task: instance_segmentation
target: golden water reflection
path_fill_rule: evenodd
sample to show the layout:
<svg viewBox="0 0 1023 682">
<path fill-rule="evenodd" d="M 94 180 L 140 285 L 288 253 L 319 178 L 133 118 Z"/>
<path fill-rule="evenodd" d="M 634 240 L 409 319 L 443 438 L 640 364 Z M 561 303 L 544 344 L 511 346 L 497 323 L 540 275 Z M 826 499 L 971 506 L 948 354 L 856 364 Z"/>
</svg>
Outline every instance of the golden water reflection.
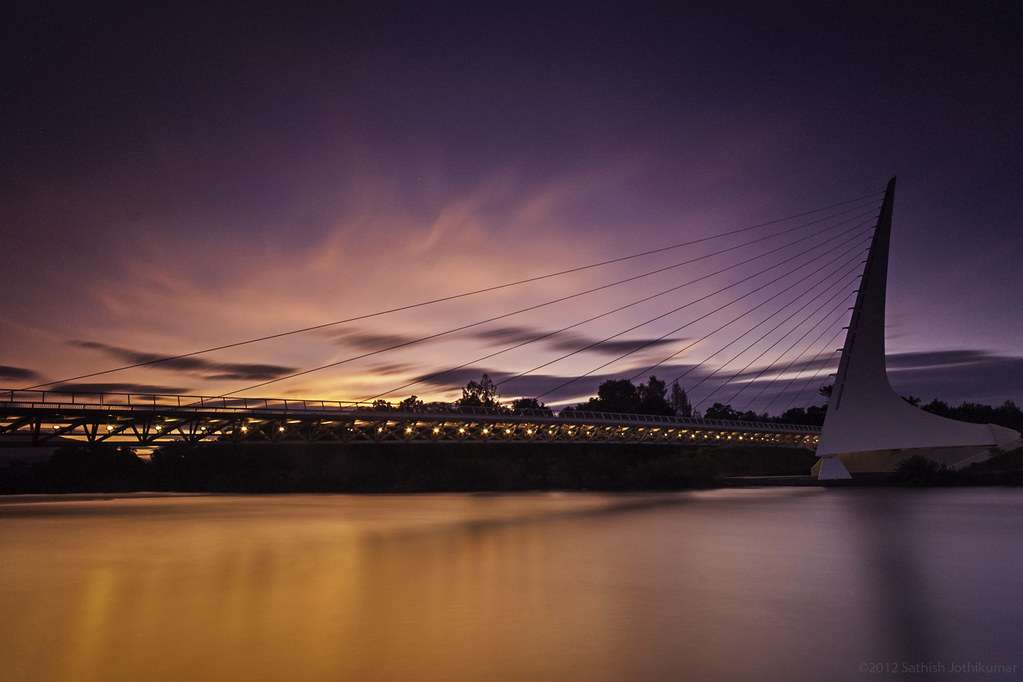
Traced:
<svg viewBox="0 0 1023 682">
<path fill-rule="evenodd" d="M 558 494 L 367 496 L 212 496 L 0 503 L 0 604 L 4 617 L 0 656 L 4 680 L 459 680 L 790 679 L 855 678 L 860 661 L 909 654 L 1012 658 L 998 641 L 1023 641 L 1016 609 L 1003 595 L 1023 596 L 1021 579 L 996 566 L 1017 556 L 1020 519 L 1023 495 L 1007 492 L 946 494 L 773 489 L 649 495 Z M 903 624 L 927 624 L 926 638 L 891 636 Z"/>
</svg>

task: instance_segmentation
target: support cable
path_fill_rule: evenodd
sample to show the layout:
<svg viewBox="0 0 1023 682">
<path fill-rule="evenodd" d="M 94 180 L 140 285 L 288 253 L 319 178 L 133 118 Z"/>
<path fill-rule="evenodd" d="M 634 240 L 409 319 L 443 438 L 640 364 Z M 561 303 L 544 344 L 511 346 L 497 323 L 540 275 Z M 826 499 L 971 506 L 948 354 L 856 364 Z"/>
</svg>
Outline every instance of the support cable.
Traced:
<svg viewBox="0 0 1023 682">
<path fill-rule="evenodd" d="M 701 367 L 714 357 L 774 317 L 787 307 L 795 302 L 799 297 L 787 304 L 727 343 L 716 350 L 698 363 L 687 368 L 681 373 L 670 379 L 668 383 L 672 383 L 688 375 Z M 659 366 L 704 341 L 747 314 L 753 312 L 756 308 L 748 310 L 744 315 L 734 319 L 700 338 L 691 342 L 660 361 L 631 376 L 628 380 L 633 381 Z M 860 269 L 858 266 L 843 274 L 841 279 L 825 289 L 818 297 L 835 286 L 845 281 L 845 277 Z M 859 259 L 861 255 L 857 253 L 854 258 L 842 264 L 836 271 L 848 264 Z M 832 271 L 825 279 L 834 275 Z"/>
<path fill-rule="evenodd" d="M 836 321 L 844 319 L 841 314 L 839 317 L 825 325 L 814 339 L 801 351 L 780 370 L 776 372 L 744 406 L 747 409 L 751 408 L 762 395 L 797 362 L 807 352 L 816 345 L 824 335 L 830 331 Z M 795 342 L 783 353 L 778 358 L 782 358 L 796 346 L 802 339 L 802 337 Z M 765 408 L 774 403 L 772 399 Z"/>
<path fill-rule="evenodd" d="M 802 385 L 785 406 L 781 414 L 788 410 L 792 405 L 802 394 L 806 389 L 820 374 L 827 366 L 821 366 L 809 378 L 803 381 Z M 830 348 L 839 337 L 845 329 L 838 329 L 838 331 L 816 355 L 812 358 L 808 364 L 812 365 Z M 776 398 L 783 394 L 791 383 L 797 379 L 798 375 L 796 376 L 774 397 Z"/>
<path fill-rule="evenodd" d="M 340 360 L 286 375 L 224 393 L 221 396 L 229 396 L 282 381 L 339 366 L 351 362 L 438 338 L 544 307 L 613 286 L 611 284 L 598 287 L 530 306 L 506 313 L 406 341 L 363 353 Z M 862 229 L 862 225 L 841 232 L 797 255 L 797 257 L 814 250 L 846 234 Z M 737 266 L 733 265 L 721 271 L 698 278 L 705 279 Z M 788 261 L 783 261 L 769 270 Z"/>
<path fill-rule="evenodd" d="M 785 354 L 783 353 L 773 362 L 763 369 L 749 381 L 742 384 L 737 392 L 729 398 L 726 404 L 730 404 L 750 386 L 755 382 L 767 371 Z M 811 332 L 815 328 L 846 304 L 847 299 L 855 291 L 847 292 L 845 297 L 840 300 L 838 304 L 830 310 L 816 323 L 807 330 L 793 345 L 799 341 Z M 772 345 L 744 367 L 739 373 L 740 375 L 748 369 L 750 365 L 760 359 L 791 333 L 798 329 L 806 320 L 797 325 L 791 330 L 781 337 Z M 717 390 L 731 382 L 731 379 L 715 389 Z"/>
<path fill-rule="evenodd" d="M 682 283 L 582 320 L 556 330 L 538 335 L 493 352 L 440 371 L 420 376 L 414 380 L 361 400 L 358 402 L 369 402 L 422 383 L 476 364 L 536 342 L 541 341 L 586 324 L 678 290 L 779 251 L 785 249 L 803 240 L 797 240 L 736 263 L 725 268 Z M 818 236 L 844 223 L 844 221 L 822 231 Z M 863 226 L 858 224 L 853 230 Z"/>
<path fill-rule="evenodd" d="M 742 368 L 733 374 L 721 384 L 717 386 L 708 394 L 692 405 L 694 409 L 708 400 L 722 388 L 738 377 L 752 365 L 796 328 L 809 318 L 806 318 L 772 344 L 760 354 L 751 360 Z M 754 341 L 706 376 L 689 389 L 692 391 L 698 388 L 715 375 L 758 344 L 765 339 L 786 321 L 783 321 Z"/>
<path fill-rule="evenodd" d="M 600 370 L 697 322 L 702 320 L 747 297 L 762 290 L 812 262 L 805 263 L 741 296 L 656 338 L 642 344 L 582 374 L 572 378 L 536 396 L 540 398 L 567 386 Z M 711 297 L 790 261 L 796 257 L 785 260 L 769 268 L 748 277 L 724 289 L 718 290 L 667 313 L 629 328 L 599 341 L 589 344 L 541 365 L 503 380 L 494 385 L 499 385 L 518 378 L 578 353 L 588 350 L 666 316 L 678 310 Z M 810 273 L 788 287 L 785 291 L 827 267 L 853 250 L 849 249 L 816 270 Z M 855 235 L 853 239 L 843 242 L 840 247 L 854 240 Z M 795 256 L 805 255 L 809 250 Z"/>
<path fill-rule="evenodd" d="M 220 345 L 180 354 L 157 357 L 142 361 L 29 386 L 21 390 L 39 389 L 44 387 L 182 359 L 322 329 L 353 322 L 455 300 L 592 269 L 693 245 L 822 212 L 876 198 L 879 193 L 876 192 L 811 210 L 756 224 L 719 233 L 700 238 L 593 263 L 482 288 L 381 310 L 347 318 Z M 855 206 L 830 216 L 806 223 L 802 227 L 834 218 L 863 207 Z"/>
</svg>

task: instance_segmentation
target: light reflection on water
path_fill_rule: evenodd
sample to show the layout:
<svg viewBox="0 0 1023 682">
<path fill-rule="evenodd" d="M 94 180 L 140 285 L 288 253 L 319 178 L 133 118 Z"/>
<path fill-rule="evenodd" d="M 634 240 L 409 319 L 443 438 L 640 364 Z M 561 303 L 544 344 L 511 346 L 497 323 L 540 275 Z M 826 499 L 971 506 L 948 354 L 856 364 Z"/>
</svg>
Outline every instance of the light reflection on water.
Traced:
<svg viewBox="0 0 1023 682">
<path fill-rule="evenodd" d="M 7 680 L 450 680 L 877 679 L 860 671 L 860 663 L 941 661 L 1016 664 L 1023 675 L 1022 552 L 1023 491 L 990 489 L 917 491 L 774 489 L 638 495 L 564 494 L 364 496 L 232 496 L 0 503 L 0 678 Z"/>
</svg>

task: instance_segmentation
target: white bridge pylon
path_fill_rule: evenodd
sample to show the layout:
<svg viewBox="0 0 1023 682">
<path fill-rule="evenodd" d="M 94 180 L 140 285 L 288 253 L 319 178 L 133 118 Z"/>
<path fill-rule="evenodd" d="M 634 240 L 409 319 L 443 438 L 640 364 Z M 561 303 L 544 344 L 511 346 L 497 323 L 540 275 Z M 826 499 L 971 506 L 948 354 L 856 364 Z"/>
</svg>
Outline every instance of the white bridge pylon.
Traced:
<svg viewBox="0 0 1023 682">
<path fill-rule="evenodd" d="M 1020 434 L 1014 430 L 995 425 L 967 423 L 938 416 L 915 407 L 900 397 L 889 384 L 885 361 L 885 310 L 888 261 L 896 180 L 892 178 L 888 184 L 853 311 L 817 452 L 820 459 L 814 469 L 819 480 L 850 478 L 850 471 L 889 471 L 902 458 L 916 454 L 956 467 L 985 459 L 998 449 L 1019 442 Z"/>
</svg>

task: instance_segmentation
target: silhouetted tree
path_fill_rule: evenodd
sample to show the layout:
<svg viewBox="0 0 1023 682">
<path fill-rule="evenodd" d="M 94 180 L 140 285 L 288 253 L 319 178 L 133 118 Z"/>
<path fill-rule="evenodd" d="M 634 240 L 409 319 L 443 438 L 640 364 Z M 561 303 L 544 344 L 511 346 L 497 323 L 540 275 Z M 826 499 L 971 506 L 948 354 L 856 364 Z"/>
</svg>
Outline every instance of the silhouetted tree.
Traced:
<svg viewBox="0 0 1023 682">
<path fill-rule="evenodd" d="M 543 403 L 535 398 L 520 398 L 512 401 L 512 409 L 516 411 L 530 410 L 531 411 L 545 411 L 551 414 L 551 410 Z"/>
<path fill-rule="evenodd" d="M 372 403 L 372 409 L 379 411 L 388 411 L 392 408 L 390 404 L 387 400 L 378 399 Z"/>
<path fill-rule="evenodd" d="M 935 399 L 926 405 L 924 405 L 922 409 L 939 415 L 948 417 L 951 413 L 949 405 L 943 401 Z"/>
<path fill-rule="evenodd" d="M 943 416 L 963 421 L 975 423 L 989 423 L 1003 426 L 1023 432 L 1023 411 L 1013 401 L 1008 400 L 998 407 L 974 403 L 964 402 L 957 406 L 951 406 L 942 401 L 935 399 L 922 408 L 928 411 Z"/>
<path fill-rule="evenodd" d="M 673 411 L 676 416 L 684 418 L 691 418 L 693 415 L 693 408 L 684 389 L 681 387 L 676 379 L 672 382 L 671 389 L 670 404 Z"/>
<path fill-rule="evenodd" d="M 637 396 L 639 400 L 637 412 L 642 414 L 665 415 L 672 415 L 674 412 L 666 397 L 667 393 L 667 384 L 653 376 L 649 376 L 647 383 L 637 386 Z"/>
<path fill-rule="evenodd" d="M 819 426 L 823 424 L 827 409 L 826 405 L 822 406 L 812 406 L 805 408 L 791 408 L 787 410 L 776 420 L 782 423 L 804 425 L 814 425 Z"/>
<path fill-rule="evenodd" d="M 598 397 L 590 398 L 587 404 L 578 406 L 582 409 L 604 412 L 636 413 L 639 403 L 639 397 L 635 386 L 629 380 L 607 380 L 598 387 Z"/>
<path fill-rule="evenodd" d="M 769 417 L 766 413 L 759 414 L 751 410 L 740 412 L 731 407 L 731 405 L 724 405 L 720 403 L 715 403 L 705 412 L 705 418 L 710 419 L 724 419 L 738 421 L 749 421 L 764 422 L 771 421 Z"/>
<path fill-rule="evenodd" d="M 598 395 L 592 398 L 586 403 L 578 405 L 573 409 L 604 412 L 670 415 L 674 413 L 666 398 L 667 388 L 665 382 L 651 376 L 645 384 L 635 385 L 628 380 L 607 380 L 598 387 Z"/>
<path fill-rule="evenodd" d="M 424 405 L 423 401 L 413 394 L 399 403 L 398 408 L 400 411 L 409 412 L 421 411 Z"/>
<path fill-rule="evenodd" d="M 736 420 L 739 418 L 740 414 L 729 405 L 726 405 L 716 402 L 705 411 L 704 419 L 715 419 Z"/>
<path fill-rule="evenodd" d="M 496 387 L 487 374 L 484 374 L 479 382 L 473 381 L 469 381 L 462 391 L 462 398 L 456 403 L 460 407 L 481 407 L 493 409 L 498 406 Z"/>
</svg>

